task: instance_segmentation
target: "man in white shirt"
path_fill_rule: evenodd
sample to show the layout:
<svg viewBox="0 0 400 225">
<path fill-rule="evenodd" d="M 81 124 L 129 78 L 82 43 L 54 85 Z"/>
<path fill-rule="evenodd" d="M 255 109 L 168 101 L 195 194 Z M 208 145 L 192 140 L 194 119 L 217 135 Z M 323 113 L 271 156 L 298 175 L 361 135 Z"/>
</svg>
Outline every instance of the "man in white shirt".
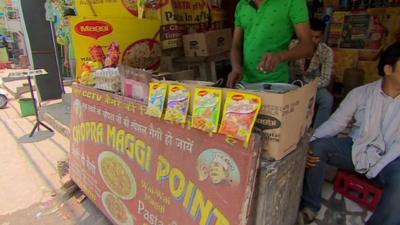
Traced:
<svg viewBox="0 0 400 225">
<path fill-rule="evenodd" d="M 396 42 L 382 53 L 378 67 L 379 74 L 383 78 L 377 81 L 357 88 L 351 91 L 341 104 L 338 110 L 323 124 L 317 129 L 311 139 L 309 155 L 307 159 L 307 168 L 305 174 L 301 207 L 298 219 L 298 224 L 307 224 L 313 221 L 321 206 L 321 192 L 324 179 L 326 163 L 346 170 L 355 171 L 364 175 L 378 185 L 384 188 L 384 193 L 376 209 L 366 225 L 400 225 L 400 219 L 400 171 L 400 42 Z M 353 119 L 355 120 L 350 137 L 339 138 L 335 136 L 344 129 Z"/>
</svg>

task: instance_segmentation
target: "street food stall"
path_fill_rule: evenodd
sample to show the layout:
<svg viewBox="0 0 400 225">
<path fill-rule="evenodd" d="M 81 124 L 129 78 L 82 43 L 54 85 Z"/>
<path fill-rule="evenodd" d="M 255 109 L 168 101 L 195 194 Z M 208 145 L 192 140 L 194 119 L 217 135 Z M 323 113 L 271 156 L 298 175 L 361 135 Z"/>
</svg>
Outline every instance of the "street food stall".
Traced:
<svg viewBox="0 0 400 225">
<path fill-rule="evenodd" d="M 246 224 L 253 192 L 257 162 L 260 150 L 260 138 L 254 135 L 246 148 L 242 142 L 226 141 L 223 135 L 212 135 L 190 127 L 172 124 L 146 115 L 146 106 L 136 103 L 132 100 L 88 87 L 76 85 L 73 88 L 71 137 L 70 173 L 73 179 L 93 202 L 116 224 Z"/>
<path fill-rule="evenodd" d="M 114 224 L 250 224 L 250 214 L 258 211 L 249 210 L 257 204 L 255 194 L 266 197 L 274 196 L 273 192 L 266 196 L 263 189 L 267 186 L 264 180 L 270 180 L 273 176 L 278 183 L 270 183 L 268 187 L 274 187 L 279 196 L 286 195 L 279 190 L 298 191 L 303 171 L 298 169 L 304 164 L 305 148 L 303 144 L 286 163 L 274 163 L 263 160 L 260 180 L 263 184 L 260 194 L 255 186 L 262 148 L 261 135 L 254 132 L 248 142 L 238 140 L 230 136 L 208 132 L 193 127 L 193 123 L 177 123 L 149 116 L 148 106 L 129 98 L 77 84 L 73 86 L 71 136 L 70 172 L 72 178 L 84 192 L 105 214 Z M 264 209 L 266 202 L 259 201 L 260 207 Z M 275 199 L 276 206 L 290 202 L 280 202 Z M 287 199 L 300 197 L 298 192 L 297 197 L 288 195 Z M 290 176 L 297 172 L 298 176 Z M 281 214 L 282 218 L 288 217 Z"/>
<path fill-rule="evenodd" d="M 78 16 L 69 19 L 69 26 L 77 63 L 76 72 L 76 82 L 73 86 L 72 101 L 70 172 L 72 178 L 83 191 L 114 224 L 148 224 L 257 225 L 293 225 L 296 219 L 301 193 L 308 139 L 307 132 L 312 120 L 318 80 L 305 84 L 273 84 L 265 83 L 252 86 L 240 85 L 233 89 L 225 89 L 220 74 L 229 60 L 229 50 L 232 43 L 231 30 L 223 26 L 233 22 L 233 4 L 229 6 L 232 12 L 224 12 L 223 1 L 186 0 L 178 1 L 145 1 L 127 0 L 88 1 L 76 1 L 75 9 Z M 335 81 L 346 83 L 345 71 L 349 68 L 361 68 L 369 73 L 364 81 L 377 79 L 375 71 L 377 56 L 385 43 L 398 38 L 399 9 L 392 7 L 361 6 L 354 12 L 346 7 L 335 6 L 339 1 L 324 1 L 325 9 L 311 13 L 316 17 L 323 18 L 328 26 L 325 36 L 327 43 L 335 49 Z M 349 27 L 360 28 L 361 35 L 357 32 L 349 35 Z M 226 14 L 230 14 L 231 20 L 225 21 Z"/>
<path fill-rule="evenodd" d="M 217 5 L 211 9 L 199 1 L 184 2 L 180 5 L 162 4 L 140 6 L 136 4 L 127 6 L 131 1 L 85 4 L 81 1 L 77 6 L 78 17 L 70 18 L 70 28 L 77 62 L 76 81 L 72 88 L 70 174 L 72 179 L 94 203 L 114 224 L 125 225 L 142 224 L 165 225 L 230 225 L 272 224 L 279 225 L 293 224 L 300 197 L 302 179 L 307 145 L 304 138 L 311 123 L 318 80 L 302 85 L 264 84 L 257 87 L 240 87 L 233 89 L 222 88 L 217 79 L 215 65 L 211 66 L 212 72 L 202 69 L 201 77 L 212 77 L 205 80 L 170 80 L 180 71 L 163 71 L 160 67 L 165 49 L 186 45 L 185 54 L 204 59 L 219 55 L 225 55 L 231 43 L 229 31 L 221 29 L 211 32 L 192 34 L 181 39 L 183 33 L 219 27 Z M 110 13 L 120 12 L 119 17 Z M 108 6 L 115 10 L 104 10 Z M 186 60 L 178 60 L 181 65 Z"/>
</svg>

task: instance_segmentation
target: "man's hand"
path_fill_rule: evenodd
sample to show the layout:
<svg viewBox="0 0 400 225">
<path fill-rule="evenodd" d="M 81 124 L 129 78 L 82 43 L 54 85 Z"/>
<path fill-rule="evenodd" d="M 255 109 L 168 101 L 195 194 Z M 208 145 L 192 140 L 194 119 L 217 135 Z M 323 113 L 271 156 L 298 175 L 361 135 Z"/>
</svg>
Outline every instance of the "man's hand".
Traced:
<svg viewBox="0 0 400 225">
<path fill-rule="evenodd" d="M 69 67 L 69 61 L 68 60 L 64 60 L 64 67 L 68 69 Z"/>
<path fill-rule="evenodd" d="M 258 69 L 263 72 L 269 72 L 275 70 L 278 65 L 282 62 L 282 58 L 280 54 L 267 53 L 262 59 L 258 66 Z"/>
<path fill-rule="evenodd" d="M 229 75 L 228 74 L 227 87 L 230 88 L 234 88 L 237 83 L 242 79 L 242 73 L 237 71 L 231 71 Z"/>
<path fill-rule="evenodd" d="M 307 156 L 306 163 L 306 168 L 310 168 L 314 167 L 318 165 L 320 161 L 320 158 L 318 156 L 314 156 L 312 152 L 310 151 L 309 151 Z"/>
</svg>

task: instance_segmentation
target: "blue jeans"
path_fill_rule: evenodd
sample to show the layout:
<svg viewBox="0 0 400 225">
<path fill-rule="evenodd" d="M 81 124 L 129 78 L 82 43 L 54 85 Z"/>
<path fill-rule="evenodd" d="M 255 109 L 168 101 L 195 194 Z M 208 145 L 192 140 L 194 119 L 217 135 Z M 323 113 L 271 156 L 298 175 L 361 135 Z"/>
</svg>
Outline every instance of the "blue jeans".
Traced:
<svg viewBox="0 0 400 225">
<path fill-rule="evenodd" d="M 321 193 L 324 180 L 326 163 L 341 169 L 354 171 L 354 165 L 352 161 L 352 148 L 353 142 L 351 138 L 340 138 L 333 137 L 329 138 L 318 139 L 310 144 L 314 156 L 320 157 L 320 163 L 314 167 L 306 169 L 303 188 L 303 192 L 301 204 L 301 208 L 308 208 L 315 212 L 319 211 L 321 207 Z M 397 158 L 385 167 L 372 181 L 376 184 L 384 188 L 384 193 L 376 209 L 366 225 L 400 225 L 400 219 L 400 158 Z"/>
<path fill-rule="evenodd" d="M 319 88 L 316 95 L 316 104 L 318 109 L 317 110 L 315 118 L 313 128 L 317 128 L 321 125 L 326 121 L 328 120 L 331 114 L 334 100 L 332 94 L 325 88 Z"/>
</svg>

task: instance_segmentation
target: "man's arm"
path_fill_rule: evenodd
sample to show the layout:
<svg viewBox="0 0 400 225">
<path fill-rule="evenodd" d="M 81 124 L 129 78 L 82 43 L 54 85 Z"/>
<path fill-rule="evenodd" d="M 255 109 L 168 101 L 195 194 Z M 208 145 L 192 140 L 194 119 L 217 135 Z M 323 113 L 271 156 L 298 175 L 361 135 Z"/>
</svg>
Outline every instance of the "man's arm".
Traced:
<svg viewBox="0 0 400 225">
<path fill-rule="evenodd" d="M 284 52 L 281 52 L 280 55 L 283 61 L 288 61 L 295 60 L 303 58 L 311 57 L 313 54 L 313 46 L 311 34 L 310 27 L 308 23 L 302 23 L 295 25 L 295 31 L 297 36 L 298 42 L 296 46 L 289 50 Z"/>
<path fill-rule="evenodd" d="M 333 52 L 331 48 L 326 48 L 326 50 L 327 51 L 323 52 L 325 59 L 324 57 L 324 61 L 322 64 L 320 79 L 319 87 L 325 87 L 329 86 L 331 79 L 332 75 L 333 63 L 334 59 Z"/>
<path fill-rule="evenodd" d="M 271 71 L 275 69 L 281 62 L 286 61 L 290 61 L 308 57 L 311 57 L 313 53 L 313 46 L 310 28 L 309 23 L 301 23 L 294 25 L 296 34 L 298 39 L 298 44 L 294 47 L 286 51 L 278 53 L 267 53 L 263 58 L 259 65 L 259 69 L 262 71 Z"/>
<path fill-rule="evenodd" d="M 321 138 L 332 137 L 336 135 L 340 132 L 343 131 L 352 119 L 356 111 L 359 104 L 360 94 L 357 89 L 355 89 L 349 93 L 340 105 L 340 106 L 330 118 L 318 128 L 317 128 L 312 137 L 310 141 Z"/>
<path fill-rule="evenodd" d="M 69 53 L 68 55 L 69 51 L 68 46 L 66 43 L 63 47 L 64 47 L 64 66 L 67 68 L 69 68 Z"/>
<path fill-rule="evenodd" d="M 299 60 L 289 61 L 289 70 L 292 77 L 291 78 L 295 80 L 300 80 L 304 79 L 304 73 L 305 75 L 304 66 L 304 59 L 297 59 Z M 289 44 L 289 49 L 291 49 L 295 47 L 298 43 L 298 41 L 296 38 L 294 41 L 293 39 L 290 45 Z"/>
<path fill-rule="evenodd" d="M 230 57 L 232 68 L 232 70 L 228 77 L 227 86 L 231 88 L 233 88 L 237 82 L 239 82 L 242 77 L 243 71 L 243 67 L 242 65 L 243 61 L 242 56 L 243 58 L 243 29 L 240 27 L 235 27 L 234 30 L 233 37 L 233 41 L 231 50 Z"/>
</svg>

